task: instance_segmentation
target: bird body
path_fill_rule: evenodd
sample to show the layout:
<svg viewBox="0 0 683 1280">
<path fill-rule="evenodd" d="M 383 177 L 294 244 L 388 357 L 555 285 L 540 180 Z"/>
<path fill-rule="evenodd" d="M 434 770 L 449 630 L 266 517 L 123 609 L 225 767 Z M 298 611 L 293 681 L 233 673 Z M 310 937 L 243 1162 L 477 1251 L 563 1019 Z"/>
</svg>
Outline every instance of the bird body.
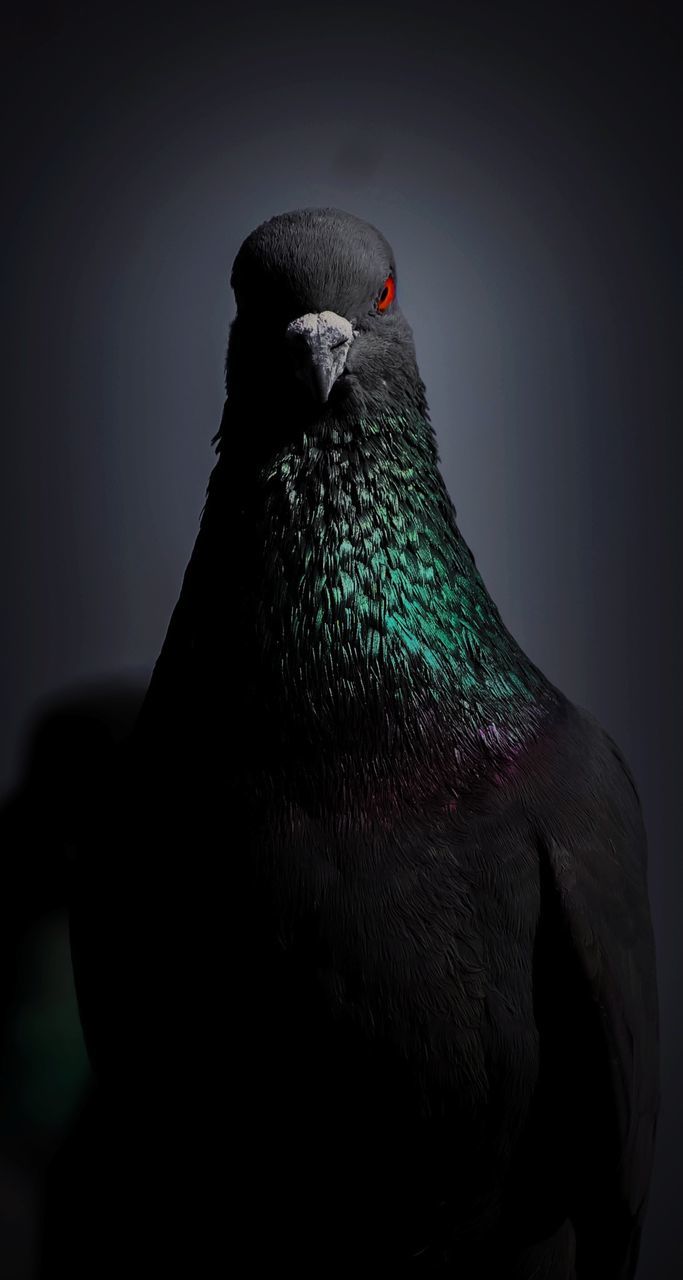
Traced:
<svg viewBox="0 0 683 1280">
<path fill-rule="evenodd" d="M 305 210 L 271 219 L 245 241 L 232 270 L 238 308 L 227 353 L 228 393 L 200 531 L 122 775 L 127 798 L 108 856 L 82 869 L 72 911 L 73 951 L 84 1029 L 105 1088 L 150 1135 L 147 1150 L 157 1192 L 144 1211 L 162 1232 L 184 1212 L 192 1239 L 207 1231 L 241 1276 L 291 1264 L 303 1275 L 493 1275 L 521 1280 L 624 1280 L 634 1274 L 651 1164 L 657 1106 L 657 1009 L 642 816 L 631 774 L 610 735 L 547 680 L 506 630 L 461 533 L 443 480 L 409 328 L 397 303 L 394 253 L 377 230 L 338 210 Z M 215 1141 L 221 1177 L 190 1179 Z M 111 963 L 112 920 L 125 922 L 125 957 Z M 120 852 L 133 814 L 135 856 Z"/>
</svg>

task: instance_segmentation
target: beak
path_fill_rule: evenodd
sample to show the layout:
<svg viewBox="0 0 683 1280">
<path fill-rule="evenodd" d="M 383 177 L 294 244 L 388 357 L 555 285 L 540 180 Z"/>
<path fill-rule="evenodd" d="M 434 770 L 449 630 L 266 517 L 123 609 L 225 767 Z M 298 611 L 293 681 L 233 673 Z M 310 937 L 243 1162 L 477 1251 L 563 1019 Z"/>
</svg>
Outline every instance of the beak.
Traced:
<svg viewBox="0 0 683 1280">
<path fill-rule="evenodd" d="M 351 323 L 345 318 L 331 311 L 323 311 L 319 313 L 309 313 L 294 320 L 287 326 L 287 337 L 296 353 L 296 376 L 304 382 L 319 402 L 324 403 L 328 400 L 332 387 L 343 371 L 354 334 Z"/>
</svg>

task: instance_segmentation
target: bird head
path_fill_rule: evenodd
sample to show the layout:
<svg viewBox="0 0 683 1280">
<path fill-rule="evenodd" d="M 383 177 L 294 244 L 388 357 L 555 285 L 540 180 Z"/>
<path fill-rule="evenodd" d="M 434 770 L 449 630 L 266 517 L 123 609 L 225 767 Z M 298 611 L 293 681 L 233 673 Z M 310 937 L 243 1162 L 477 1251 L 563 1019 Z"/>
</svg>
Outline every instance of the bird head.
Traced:
<svg viewBox="0 0 683 1280">
<path fill-rule="evenodd" d="M 399 306 L 395 257 L 391 246 L 376 228 L 349 213 L 329 208 L 296 210 L 271 218 L 248 235 L 234 261 L 231 278 L 238 309 L 231 330 L 226 367 L 229 394 L 241 397 L 250 404 L 270 402 L 308 416 L 420 406 L 423 387 L 418 374 L 412 332 Z"/>
</svg>

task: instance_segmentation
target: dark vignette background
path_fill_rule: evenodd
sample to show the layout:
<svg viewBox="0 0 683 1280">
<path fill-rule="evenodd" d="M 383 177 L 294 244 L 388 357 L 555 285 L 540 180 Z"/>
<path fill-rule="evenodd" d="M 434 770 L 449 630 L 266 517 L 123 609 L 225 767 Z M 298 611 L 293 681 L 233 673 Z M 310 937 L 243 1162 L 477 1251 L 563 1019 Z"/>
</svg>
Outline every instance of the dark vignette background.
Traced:
<svg viewBox="0 0 683 1280">
<path fill-rule="evenodd" d="M 223 357 L 233 304 L 227 281 L 232 258 L 248 230 L 275 212 L 302 205 L 337 204 L 377 223 L 398 251 L 400 300 L 413 325 L 446 475 L 466 538 L 509 627 L 552 680 L 599 717 L 625 751 L 638 781 L 651 840 L 650 884 L 657 933 L 663 1028 L 663 1102 L 656 1174 L 639 1275 L 644 1280 L 683 1275 L 680 953 L 681 626 L 680 375 L 681 294 L 680 39 L 671 7 L 644 5 L 638 18 L 615 6 L 485 4 L 358 5 L 350 2 L 229 12 L 225 4 L 108 11 L 92 5 L 22 6 L 21 16 L 5 20 L 0 88 L 4 103 L 2 232 L 3 372 L 1 583 L 3 659 L 0 778 L 3 791 L 2 920 L 15 918 L 11 890 L 27 860 L 53 879 L 46 895 L 30 872 L 34 911 L 20 908 L 3 1054 L 0 1147 L 0 1274 L 7 1280 L 33 1276 L 43 1173 L 87 1082 L 70 985 L 58 872 L 36 854 L 16 792 L 30 764 L 30 737 L 53 699 L 144 682 L 162 642 L 198 525 L 223 398 Z"/>
</svg>

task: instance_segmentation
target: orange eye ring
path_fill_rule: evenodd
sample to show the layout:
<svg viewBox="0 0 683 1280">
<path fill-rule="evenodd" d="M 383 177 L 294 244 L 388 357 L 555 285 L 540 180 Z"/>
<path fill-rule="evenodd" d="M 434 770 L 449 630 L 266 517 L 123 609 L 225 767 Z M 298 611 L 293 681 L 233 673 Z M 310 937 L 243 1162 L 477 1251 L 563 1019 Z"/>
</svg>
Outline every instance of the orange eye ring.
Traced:
<svg viewBox="0 0 683 1280">
<path fill-rule="evenodd" d="M 386 312 L 394 299 L 396 293 L 396 289 L 394 277 L 390 274 L 386 279 L 383 286 L 376 303 L 376 309 L 380 312 Z"/>
</svg>

